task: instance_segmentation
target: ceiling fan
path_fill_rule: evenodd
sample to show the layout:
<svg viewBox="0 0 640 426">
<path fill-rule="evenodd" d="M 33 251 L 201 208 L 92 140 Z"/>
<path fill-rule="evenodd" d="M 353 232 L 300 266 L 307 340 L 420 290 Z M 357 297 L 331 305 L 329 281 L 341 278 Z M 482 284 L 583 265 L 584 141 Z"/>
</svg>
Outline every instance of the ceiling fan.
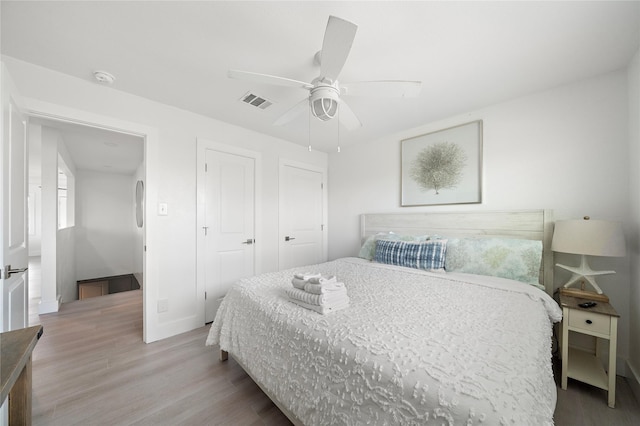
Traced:
<svg viewBox="0 0 640 426">
<path fill-rule="evenodd" d="M 283 125 L 293 120 L 310 107 L 312 114 L 320 120 L 327 121 L 338 115 L 339 120 L 347 129 L 352 130 L 363 125 L 341 96 L 400 97 L 416 97 L 421 89 L 421 81 L 402 81 L 394 80 L 339 83 L 337 79 L 346 61 L 352 46 L 358 26 L 343 19 L 333 16 L 329 16 L 321 51 L 316 53 L 315 59 L 321 66 L 320 75 L 309 83 L 282 77 L 245 71 L 229 70 L 228 77 L 261 83 L 278 85 L 304 89 L 309 91 L 309 96 L 300 102 L 275 121 L 274 125 Z"/>
</svg>

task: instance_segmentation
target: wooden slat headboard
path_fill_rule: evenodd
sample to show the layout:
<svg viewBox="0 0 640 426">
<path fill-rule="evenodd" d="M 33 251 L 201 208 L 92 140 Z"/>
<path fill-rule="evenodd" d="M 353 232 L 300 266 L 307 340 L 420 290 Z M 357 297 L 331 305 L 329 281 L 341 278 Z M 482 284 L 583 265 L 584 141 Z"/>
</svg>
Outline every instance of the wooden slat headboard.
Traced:
<svg viewBox="0 0 640 426">
<path fill-rule="evenodd" d="M 553 295 L 554 288 L 553 279 L 553 253 L 551 249 L 551 243 L 553 231 L 553 214 L 551 210 L 520 210 L 516 211 L 475 211 L 469 212 L 399 213 L 361 214 L 361 237 L 362 241 L 371 235 L 381 232 L 393 232 L 401 234 L 418 235 L 440 235 L 446 237 L 490 237 L 513 238 L 540 240 L 543 244 L 543 257 L 541 271 L 541 281 L 549 295 Z"/>
</svg>

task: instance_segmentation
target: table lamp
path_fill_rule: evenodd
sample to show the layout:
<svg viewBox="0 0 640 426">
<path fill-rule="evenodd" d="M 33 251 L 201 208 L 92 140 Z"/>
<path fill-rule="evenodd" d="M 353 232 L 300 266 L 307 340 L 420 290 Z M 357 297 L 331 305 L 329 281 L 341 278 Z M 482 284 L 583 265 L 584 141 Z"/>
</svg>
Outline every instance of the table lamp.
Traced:
<svg viewBox="0 0 640 426">
<path fill-rule="evenodd" d="M 555 265 L 573 273 L 571 279 L 559 290 L 563 294 L 576 297 L 608 302 L 609 300 L 595 281 L 595 277 L 599 275 L 612 274 L 616 271 L 595 271 L 590 268 L 586 256 L 625 257 L 625 242 L 621 224 L 617 222 L 598 220 L 592 220 L 586 215 L 583 220 L 568 220 L 556 221 L 552 242 L 552 251 L 581 255 L 580 266 L 574 267 L 559 264 Z M 594 291 L 585 290 L 585 281 L 590 284 Z M 569 288 L 579 283 L 580 289 Z"/>
</svg>

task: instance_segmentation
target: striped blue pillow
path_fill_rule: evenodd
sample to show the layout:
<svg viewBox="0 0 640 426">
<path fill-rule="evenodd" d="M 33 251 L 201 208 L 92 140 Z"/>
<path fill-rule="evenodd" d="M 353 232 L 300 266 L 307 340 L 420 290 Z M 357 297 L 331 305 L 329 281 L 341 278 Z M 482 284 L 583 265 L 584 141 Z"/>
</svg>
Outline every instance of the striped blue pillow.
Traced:
<svg viewBox="0 0 640 426">
<path fill-rule="evenodd" d="M 389 241 L 391 240 L 377 240 L 374 260 L 376 262 L 432 271 L 437 270 L 444 270 L 446 249 L 447 240 L 437 240 L 421 242 Z"/>
</svg>

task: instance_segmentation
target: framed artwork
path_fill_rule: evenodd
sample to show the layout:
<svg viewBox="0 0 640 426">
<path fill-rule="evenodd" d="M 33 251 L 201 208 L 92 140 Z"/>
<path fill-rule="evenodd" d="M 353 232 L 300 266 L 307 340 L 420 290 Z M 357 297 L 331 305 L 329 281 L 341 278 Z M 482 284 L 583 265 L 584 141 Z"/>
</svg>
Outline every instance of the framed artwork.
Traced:
<svg viewBox="0 0 640 426">
<path fill-rule="evenodd" d="M 401 141 L 401 206 L 410 206 L 481 203 L 482 173 L 482 119 L 446 129 L 406 139 Z"/>
</svg>

